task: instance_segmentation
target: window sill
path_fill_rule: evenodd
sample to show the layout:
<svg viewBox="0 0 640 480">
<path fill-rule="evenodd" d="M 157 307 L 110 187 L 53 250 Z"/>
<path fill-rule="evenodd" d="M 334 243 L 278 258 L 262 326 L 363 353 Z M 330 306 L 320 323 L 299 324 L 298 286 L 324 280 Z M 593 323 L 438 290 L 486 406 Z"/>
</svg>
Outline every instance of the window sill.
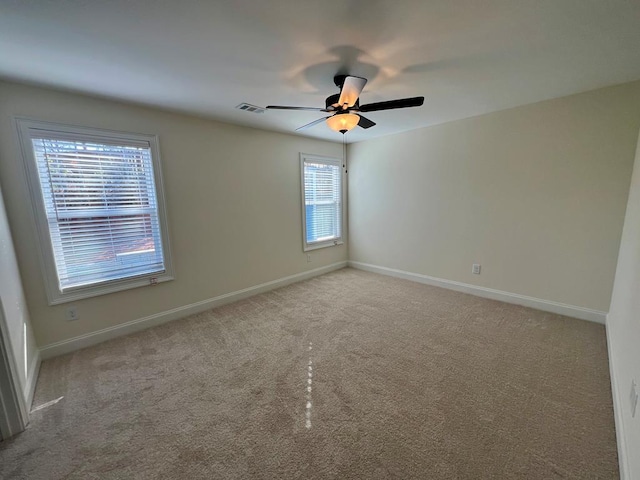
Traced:
<svg viewBox="0 0 640 480">
<path fill-rule="evenodd" d="M 337 246 L 342 245 L 345 243 L 341 240 L 331 240 L 331 241 L 315 243 L 313 244 L 305 244 L 303 248 L 305 252 L 319 249 L 323 248 Z"/>
<path fill-rule="evenodd" d="M 49 305 L 57 305 L 67 303 L 78 300 L 94 297 L 145 286 L 154 286 L 161 283 L 174 280 L 174 276 L 166 273 L 158 276 L 148 276 L 130 279 L 115 281 L 99 285 L 75 288 L 65 293 L 56 292 L 54 298 L 49 298 Z M 151 282 L 152 277 L 156 279 L 155 283 Z"/>
</svg>

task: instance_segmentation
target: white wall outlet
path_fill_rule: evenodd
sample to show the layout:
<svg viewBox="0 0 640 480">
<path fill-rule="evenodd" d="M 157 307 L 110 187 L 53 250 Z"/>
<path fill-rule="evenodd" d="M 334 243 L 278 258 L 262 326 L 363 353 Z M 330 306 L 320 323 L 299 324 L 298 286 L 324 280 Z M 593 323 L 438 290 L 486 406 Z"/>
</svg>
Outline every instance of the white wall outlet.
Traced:
<svg viewBox="0 0 640 480">
<path fill-rule="evenodd" d="M 307 263 L 311 263 L 312 261 L 312 259 L 311 254 L 307 254 Z"/>
<path fill-rule="evenodd" d="M 472 267 L 472 273 L 475 274 L 479 275 L 481 271 L 481 265 L 479 264 L 473 264 Z"/>
<path fill-rule="evenodd" d="M 77 307 L 73 306 L 69 306 L 67 310 L 66 315 L 67 320 L 70 321 L 75 321 L 79 319 L 78 313 L 77 311 Z"/>
<path fill-rule="evenodd" d="M 630 397 L 631 412 L 632 418 L 635 417 L 637 406 L 638 401 L 638 397 L 637 386 L 634 380 L 632 380 L 631 388 Z"/>
</svg>

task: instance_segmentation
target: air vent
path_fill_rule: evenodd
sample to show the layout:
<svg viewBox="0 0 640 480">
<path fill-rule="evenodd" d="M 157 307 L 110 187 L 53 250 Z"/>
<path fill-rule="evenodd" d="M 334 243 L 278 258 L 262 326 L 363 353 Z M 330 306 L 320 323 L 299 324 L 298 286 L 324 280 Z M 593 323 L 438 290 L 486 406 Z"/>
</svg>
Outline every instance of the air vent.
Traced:
<svg viewBox="0 0 640 480">
<path fill-rule="evenodd" d="M 265 112 L 264 108 L 253 105 L 246 103 L 242 103 L 238 105 L 235 108 L 249 112 L 256 113 L 260 114 Z"/>
</svg>

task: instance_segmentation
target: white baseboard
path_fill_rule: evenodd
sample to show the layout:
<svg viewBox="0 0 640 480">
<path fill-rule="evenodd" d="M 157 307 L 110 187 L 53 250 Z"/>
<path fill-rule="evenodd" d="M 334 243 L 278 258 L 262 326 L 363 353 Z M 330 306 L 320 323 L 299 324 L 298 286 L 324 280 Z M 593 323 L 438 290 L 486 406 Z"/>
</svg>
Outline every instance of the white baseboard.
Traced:
<svg viewBox="0 0 640 480">
<path fill-rule="evenodd" d="M 36 351 L 35 357 L 32 362 L 32 365 L 27 377 L 24 392 L 24 396 L 26 403 L 27 410 L 30 411 L 33 400 L 34 395 L 38 377 L 41 364 L 41 356 L 39 351 Z"/>
<path fill-rule="evenodd" d="M 348 265 L 354 268 L 413 281 L 425 284 L 444 288 L 504 302 L 534 308 L 540 310 L 590 321 L 602 324 L 606 323 L 606 312 L 599 311 L 571 305 L 536 298 L 508 292 L 473 285 L 400 270 L 353 261 L 349 261 Z"/>
<path fill-rule="evenodd" d="M 262 293 L 346 267 L 348 262 L 344 261 L 296 274 L 226 294 L 145 317 L 62 341 L 50 344 L 40 348 L 40 355 L 43 360 L 71 352 L 109 340 L 194 314 Z"/>
<path fill-rule="evenodd" d="M 624 432 L 624 423 L 622 415 L 622 405 L 620 401 L 620 395 L 617 387 L 619 383 L 616 374 L 615 361 L 612 354 L 614 351 L 611 341 L 612 335 L 612 323 L 607 317 L 606 329 L 607 345 L 613 406 L 617 445 L 620 480 L 626 480 L 629 478 L 627 474 L 628 470 L 627 451 Z"/>
</svg>

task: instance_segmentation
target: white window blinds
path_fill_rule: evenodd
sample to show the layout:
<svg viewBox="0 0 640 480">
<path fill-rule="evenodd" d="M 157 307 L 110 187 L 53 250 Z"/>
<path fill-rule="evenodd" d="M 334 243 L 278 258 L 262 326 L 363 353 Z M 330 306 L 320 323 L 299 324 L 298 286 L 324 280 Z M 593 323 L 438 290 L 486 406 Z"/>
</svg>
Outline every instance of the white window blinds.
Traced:
<svg viewBox="0 0 640 480">
<path fill-rule="evenodd" d="M 112 144 L 87 140 L 63 133 L 59 135 L 38 135 L 36 131 L 31 138 L 44 204 L 60 291 L 100 283 L 146 275 L 163 273 L 165 268 L 150 144 L 132 141 Z"/>
<path fill-rule="evenodd" d="M 304 202 L 305 242 L 307 246 L 331 244 L 341 239 L 342 233 L 342 172 L 340 160 L 303 157 L 303 186 Z"/>
</svg>

